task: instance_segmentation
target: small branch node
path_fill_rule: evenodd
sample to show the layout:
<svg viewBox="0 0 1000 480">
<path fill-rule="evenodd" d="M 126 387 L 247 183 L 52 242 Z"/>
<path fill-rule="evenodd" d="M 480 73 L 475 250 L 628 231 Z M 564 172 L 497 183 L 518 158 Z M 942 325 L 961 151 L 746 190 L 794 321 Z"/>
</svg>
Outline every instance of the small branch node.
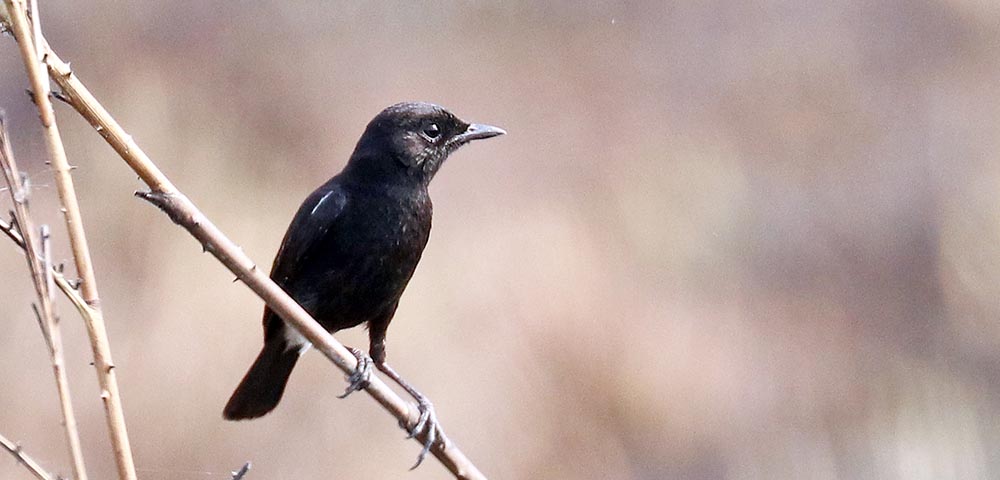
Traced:
<svg viewBox="0 0 1000 480">
<path fill-rule="evenodd" d="M 42 252 L 42 271 L 44 278 L 47 292 L 50 302 L 54 302 L 55 298 L 55 290 L 51 254 L 51 233 L 48 225 L 43 224 L 40 229 Z M 55 317 L 53 320 L 58 321 Z"/>
<path fill-rule="evenodd" d="M 30 195 L 30 190 L 32 185 L 28 176 L 25 172 L 19 172 L 18 175 L 20 184 L 20 188 L 13 187 L 13 198 L 16 203 L 22 204 L 26 204 Z"/>
<path fill-rule="evenodd" d="M 39 480 L 50 480 L 56 478 L 45 470 L 33 459 L 24 451 L 19 443 L 15 443 L 0 435 L 0 448 L 5 450 L 13 456 L 19 466 L 23 466 L 28 470 Z"/>
<path fill-rule="evenodd" d="M 149 190 L 151 191 L 136 191 L 134 195 L 152 204 L 168 215 L 175 224 L 181 225 L 185 225 L 184 219 L 177 209 L 172 208 L 172 204 L 176 199 L 176 195 L 171 193 Z"/>
</svg>

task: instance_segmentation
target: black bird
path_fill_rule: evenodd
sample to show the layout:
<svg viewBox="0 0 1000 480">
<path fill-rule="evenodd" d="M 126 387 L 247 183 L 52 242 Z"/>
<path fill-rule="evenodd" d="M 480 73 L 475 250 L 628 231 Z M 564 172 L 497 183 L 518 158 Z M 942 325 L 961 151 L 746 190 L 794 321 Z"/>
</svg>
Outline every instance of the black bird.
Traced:
<svg viewBox="0 0 1000 480">
<path fill-rule="evenodd" d="M 466 123 L 440 106 L 427 103 L 402 103 L 386 108 L 368 124 L 345 168 L 306 198 L 290 224 L 272 266 L 271 277 L 331 333 L 366 323 L 370 339 L 370 358 L 352 348 L 359 362 L 344 396 L 367 385 L 372 363 L 417 400 L 422 415 L 411 436 L 428 427 L 428 439 L 420 460 L 432 444 L 438 428 L 430 402 L 386 364 L 385 340 L 387 328 L 427 243 L 431 227 L 432 206 L 427 187 L 450 153 L 471 141 L 505 134 L 504 130 L 493 126 Z M 311 346 L 307 341 L 266 306 L 263 313 L 264 347 L 224 408 L 224 417 L 232 421 L 263 416 L 277 406 L 298 357 Z"/>
</svg>

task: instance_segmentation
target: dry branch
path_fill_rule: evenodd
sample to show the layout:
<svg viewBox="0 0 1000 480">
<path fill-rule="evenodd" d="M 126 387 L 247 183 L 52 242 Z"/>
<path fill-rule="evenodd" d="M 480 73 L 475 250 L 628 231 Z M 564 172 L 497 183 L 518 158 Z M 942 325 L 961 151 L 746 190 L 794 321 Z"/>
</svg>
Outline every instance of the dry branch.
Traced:
<svg viewBox="0 0 1000 480">
<path fill-rule="evenodd" d="M 51 256 L 48 247 L 48 228 L 44 225 L 41 230 L 42 237 L 41 245 L 35 239 L 33 221 L 28 208 L 28 199 L 29 193 L 24 183 L 24 178 L 18 168 L 8 136 L 5 120 L 0 111 L 0 168 L 3 172 L 14 207 L 14 213 L 18 227 L 23 236 L 22 247 L 26 254 L 29 270 L 38 300 L 35 310 L 47 347 L 56 382 L 65 433 L 73 468 L 74 478 L 78 480 L 88 480 L 66 372 L 60 328 L 53 303 L 53 277 L 51 273 Z M 41 246 L 41 252 L 37 249 Z"/>
<path fill-rule="evenodd" d="M 345 373 L 352 373 L 357 363 L 356 358 L 277 285 L 234 243 L 227 237 L 181 192 L 169 180 L 73 73 L 69 66 L 41 39 L 50 76 L 61 87 L 63 96 L 70 105 L 82 115 L 149 187 L 150 191 L 139 195 L 158 206 L 200 242 L 204 250 L 211 253 L 266 303 L 276 313 L 311 342 L 313 346 Z M 419 416 L 416 406 L 402 399 L 378 378 L 373 375 L 366 391 L 408 430 L 415 426 Z M 458 479 L 485 479 L 485 477 L 459 449 L 442 434 L 430 451 Z M 425 431 L 414 438 L 421 443 L 426 440 Z"/>
<path fill-rule="evenodd" d="M 25 466 L 34 476 L 40 480 L 57 480 L 57 477 L 52 475 L 42 468 L 39 464 L 26 454 L 20 446 L 4 437 L 0 434 L 0 445 L 7 451 L 17 459 L 19 463 Z"/>
<path fill-rule="evenodd" d="M 17 41 L 34 94 L 34 100 L 39 112 L 51 164 L 53 168 L 77 271 L 81 279 L 81 291 L 83 299 L 90 308 L 90 314 L 84 316 L 94 358 L 94 363 L 101 389 L 100 395 L 105 409 L 113 451 L 120 480 L 136 480 L 136 475 L 115 373 L 113 366 L 107 334 L 99 304 L 99 297 L 92 263 L 69 165 L 56 121 L 50 95 L 49 79 L 46 74 L 45 66 L 38 54 L 46 48 L 40 30 L 36 28 L 34 38 L 27 19 L 27 9 L 24 0 L 5 0 L 10 20 L 10 26 Z M 35 22 L 38 26 L 38 12 L 34 11 Z"/>
<path fill-rule="evenodd" d="M 82 316 L 89 315 L 89 308 L 74 285 L 60 272 L 54 267 L 50 265 L 50 275 L 55 285 L 74 306 Z M 4 234 L 16 244 L 23 252 L 25 248 L 24 239 L 13 225 L 0 219 L 0 233 Z"/>
</svg>

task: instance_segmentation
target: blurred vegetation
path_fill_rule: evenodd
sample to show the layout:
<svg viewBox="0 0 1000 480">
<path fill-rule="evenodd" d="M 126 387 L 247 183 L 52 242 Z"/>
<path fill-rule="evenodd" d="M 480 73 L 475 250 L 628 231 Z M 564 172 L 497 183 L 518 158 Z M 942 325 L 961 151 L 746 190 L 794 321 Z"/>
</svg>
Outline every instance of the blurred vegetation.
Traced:
<svg viewBox="0 0 1000 480">
<path fill-rule="evenodd" d="M 260 264 L 269 264 L 293 211 L 308 192 L 342 167 L 366 122 L 383 107 L 404 99 L 443 103 L 465 119 L 501 125 L 510 135 L 457 153 L 431 186 L 437 215 L 432 239 L 389 333 L 389 357 L 397 369 L 431 396 L 450 435 L 490 478 L 603 479 L 835 479 L 984 479 L 1000 475 L 1000 161 L 1000 90 L 1000 6 L 986 0 L 890 1 L 613 2 L 133 2 L 41 1 L 47 39 L 170 177 Z M 130 195 L 140 184 L 83 121 L 63 107 L 59 113 L 90 236 L 141 479 L 222 479 L 246 460 L 255 462 L 248 478 L 444 478 L 437 464 L 406 472 L 418 449 L 376 405 L 360 397 L 338 402 L 342 376 L 315 354 L 302 362 L 278 411 L 252 423 L 223 423 L 220 409 L 258 348 L 261 303 L 167 219 Z M 69 471 L 45 348 L 30 309 L 31 289 L 23 261 L 12 246 L 0 247 L 0 365 L 0 430 L 54 470 Z M 0 105 L 10 116 L 18 159 L 33 180 L 33 213 L 55 228 L 61 258 L 70 258 L 34 112 L 13 39 L 0 40 Z M 114 473 L 83 328 L 63 304 L 67 357 L 92 477 L 110 477 Z M 12 458 L 0 459 L 0 478 L 25 478 Z M 363 330 L 337 335 L 348 344 L 366 346 Z"/>
</svg>

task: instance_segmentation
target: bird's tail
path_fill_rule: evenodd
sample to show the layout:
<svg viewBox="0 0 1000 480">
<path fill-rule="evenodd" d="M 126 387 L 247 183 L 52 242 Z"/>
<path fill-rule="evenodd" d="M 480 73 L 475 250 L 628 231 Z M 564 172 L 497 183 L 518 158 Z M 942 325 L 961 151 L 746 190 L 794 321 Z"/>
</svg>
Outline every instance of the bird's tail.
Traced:
<svg viewBox="0 0 1000 480">
<path fill-rule="evenodd" d="M 290 375 L 300 355 L 300 348 L 287 348 L 284 339 L 274 338 L 265 342 L 263 348 L 224 408 L 223 417 L 228 420 L 239 420 L 256 418 L 265 415 L 276 407 L 280 400 Z"/>
</svg>

